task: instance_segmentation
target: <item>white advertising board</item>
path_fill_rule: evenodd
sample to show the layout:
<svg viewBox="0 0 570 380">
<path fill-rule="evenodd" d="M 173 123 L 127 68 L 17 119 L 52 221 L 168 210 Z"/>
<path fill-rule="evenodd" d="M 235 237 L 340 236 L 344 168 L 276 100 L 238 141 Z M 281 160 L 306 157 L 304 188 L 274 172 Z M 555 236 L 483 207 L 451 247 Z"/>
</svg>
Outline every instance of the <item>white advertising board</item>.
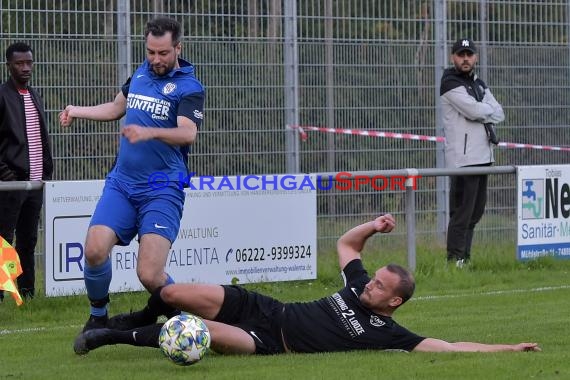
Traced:
<svg viewBox="0 0 570 380">
<path fill-rule="evenodd" d="M 308 188 L 287 190 L 222 190 L 228 188 L 228 183 L 235 183 L 236 177 L 211 177 L 204 189 L 185 189 L 186 195 L 185 207 L 178 236 L 170 251 L 165 269 L 177 282 L 197 282 L 222 284 L 315 279 L 317 274 L 316 261 L 316 191 Z M 84 254 L 84 242 L 90 219 L 104 186 L 104 181 L 68 181 L 64 182 L 47 182 L 45 186 L 45 287 L 47 297 L 85 293 L 83 278 Z M 129 246 L 115 246 L 111 255 L 113 274 L 110 292 L 143 290 L 136 274 L 138 244 L 136 237 Z M 223 178 L 225 186 L 217 187 Z"/>
<path fill-rule="evenodd" d="M 570 165 L 551 165 L 547 166 L 522 166 L 517 168 L 517 211 L 518 215 L 517 238 L 517 259 L 522 260 L 536 259 L 540 257 L 550 256 L 563 259 L 570 259 Z"/>
</svg>

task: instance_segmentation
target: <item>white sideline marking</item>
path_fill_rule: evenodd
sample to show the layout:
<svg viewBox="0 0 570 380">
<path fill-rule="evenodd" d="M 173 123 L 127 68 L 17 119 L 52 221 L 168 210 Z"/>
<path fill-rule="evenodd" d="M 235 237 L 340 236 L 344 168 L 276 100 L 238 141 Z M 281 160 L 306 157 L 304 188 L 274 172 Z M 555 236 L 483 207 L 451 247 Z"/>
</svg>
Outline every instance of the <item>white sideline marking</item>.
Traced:
<svg viewBox="0 0 570 380">
<path fill-rule="evenodd" d="M 12 330 L 4 329 L 0 330 L 0 336 L 18 333 L 27 333 L 43 331 L 49 331 L 62 330 L 72 328 L 76 328 L 78 329 L 82 327 L 78 325 L 66 325 L 68 326 L 63 325 L 65 326 L 49 327 L 51 328 L 41 327 L 36 327 L 20 329 L 16 329 Z"/>
<path fill-rule="evenodd" d="M 36 328 L 19 329 L 13 330 L 5 330 L 7 329 L 0 330 L 0 335 L 6 335 L 15 333 L 26 332 L 32 332 L 43 331 L 47 329 L 43 327 L 38 327 Z"/>
<path fill-rule="evenodd" d="M 477 293 L 468 293 L 444 295 L 433 295 L 414 297 L 409 301 L 422 301 L 439 299 L 460 298 L 478 296 L 488 296 L 509 294 L 533 292 L 539 292 L 552 291 L 564 289 L 570 289 L 570 285 L 561 285 L 557 286 L 542 287 L 527 289 L 516 289 L 492 291 Z M 50 331 L 74 328 L 80 329 L 83 326 L 77 325 L 66 325 L 68 326 L 49 327 L 51 328 L 41 327 L 28 328 L 11 330 L 6 329 L 0 330 L 0 336 L 5 335 L 21 333 L 26 333 L 42 331 Z"/>
<path fill-rule="evenodd" d="M 562 285 L 560 286 L 540 287 L 536 288 L 526 289 L 517 289 L 503 290 L 474 293 L 451 294 L 449 295 L 433 295 L 414 297 L 410 301 L 419 300 L 417 301 L 426 300 L 440 299 L 455 298 L 459 298 L 477 296 L 487 296 L 509 294 L 521 293 L 534 292 L 540 292 L 565 289 L 570 289 L 570 285 Z"/>
</svg>

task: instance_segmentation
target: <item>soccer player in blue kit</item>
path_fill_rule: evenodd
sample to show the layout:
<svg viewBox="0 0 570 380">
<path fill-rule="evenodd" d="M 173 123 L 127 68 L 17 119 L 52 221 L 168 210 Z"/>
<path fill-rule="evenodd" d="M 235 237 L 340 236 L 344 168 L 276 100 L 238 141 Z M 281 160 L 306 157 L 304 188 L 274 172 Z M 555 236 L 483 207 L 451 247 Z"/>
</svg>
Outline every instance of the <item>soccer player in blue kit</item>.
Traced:
<svg viewBox="0 0 570 380">
<path fill-rule="evenodd" d="M 344 281 L 344 287 L 332 295 L 310 302 L 284 303 L 270 297 L 235 286 L 199 284 L 175 284 L 156 289 L 150 297 L 158 312 L 162 303 L 166 311 L 173 307 L 184 310 L 203 318 L 211 334 L 211 348 L 218 353 L 235 354 L 276 354 L 288 352 L 325 352 L 367 349 L 430 352 L 488 352 L 511 351 L 541 351 L 537 343 L 499 344 L 488 344 L 472 342 L 451 342 L 417 335 L 398 324 L 391 318 L 395 310 L 411 298 L 415 289 L 415 280 L 408 270 L 396 264 L 388 264 L 369 276 L 362 263 L 361 253 L 368 238 L 377 233 L 389 233 L 395 228 L 395 221 L 391 214 L 385 214 L 372 221 L 357 226 L 346 232 L 337 242 L 338 259 Z M 120 344 L 157 347 L 162 324 L 155 324 L 126 331 L 120 331 L 107 328 L 88 331 L 79 335 L 75 340 L 74 349 L 77 354 L 85 354 L 92 350 L 105 345 Z"/>
<path fill-rule="evenodd" d="M 69 105 L 60 114 L 60 124 L 66 128 L 77 118 L 101 121 L 117 120 L 125 116 L 125 124 L 122 128 L 119 151 L 115 164 L 107 176 L 104 189 L 91 220 L 86 239 L 85 252 L 84 281 L 91 307 L 91 314 L 82 331 L 110 326 L 126 328 L 146 324 L 144 312 L 136 314 L 122 314 L 109 319 L 107 309 L 112 272 L 110 254 L 114 245 L 128 245 L 138 233 L 139 246 L 136 271 L 139 279 L 148 292 L 175 282 L 164 270 L 169 250 L 178 233 L 185 197 L 183 190 L 179 185 L 180 177 L 186 178 L 188 173 L 187 162 L 189 147 L 196 139 L 198 128 L 202 123 L 205 92 L 201 83 L 196 79 L 193 65 L 181 58 L 181 26 L 176 20 L 160 17 L 148 22 L 145 29 L 146 49 L 146 60 L 127 81 L 112 102 L 86 107 Z M 163 179 L 160 183 L 151 182 L 151 178 L 159 172 Z"/>
</svg>

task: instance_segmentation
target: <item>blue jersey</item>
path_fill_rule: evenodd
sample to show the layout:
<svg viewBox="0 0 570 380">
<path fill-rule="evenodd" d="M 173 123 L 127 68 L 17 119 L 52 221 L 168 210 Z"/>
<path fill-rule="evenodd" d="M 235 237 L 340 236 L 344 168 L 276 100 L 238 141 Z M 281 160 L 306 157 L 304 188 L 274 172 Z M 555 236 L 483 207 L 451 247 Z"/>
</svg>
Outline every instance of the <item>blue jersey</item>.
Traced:
<svg viewBox="0 0 570 380">
<path fill-rule="evenodd" d="M 177 116 L 186 116 L 200 126 L 203 118 L 204 90 L 202 84 L 195 78 L 194 68 L 189 62 L 179 59 L 180 67 L 175 69 L 163 76 L 156 75 L 147 61 L 138 68 L 133 75 L 123 86 L 122 90 L 127 100 L 125 120 L 125 125 L 134 124 L 145 127 L 170 128 L 177 128 Z M 188 171 L 187 164 L 188 146 L 181 146 L 171 145 L 156 139 L 134 143 L 130 143 L 126 137 L 121 136 L 119 151 L 114 168 L 110 171 L 109 176 L 134 185 L 145 185 L 157 175 L 162 176 L 166 175 L 171 182 L 177 182 L 181 175 L 185 178 Z"/>
</svg>

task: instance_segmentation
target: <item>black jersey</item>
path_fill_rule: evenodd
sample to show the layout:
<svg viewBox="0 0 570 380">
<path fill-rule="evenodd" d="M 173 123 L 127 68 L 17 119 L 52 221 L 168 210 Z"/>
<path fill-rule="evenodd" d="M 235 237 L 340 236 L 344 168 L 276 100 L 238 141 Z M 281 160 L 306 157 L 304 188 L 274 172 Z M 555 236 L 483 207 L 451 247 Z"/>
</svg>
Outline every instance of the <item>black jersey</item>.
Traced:
<svg viewBox="0 0 570 380">
<path fill-rule="evenodd" d="M 360 260 L 356 259 L 346 265 L 342 273 L 345 281 L 345 287 L 333 295 L 312 302 L 302 303 L 285 303 L 282 331 L 285 342 L 290 349 L 295 352 L 315 352 L 342 351 L 362 349 L 397 349 L 410 351 L 425 338 L 413 333 L 396 323 L 392 318 L 376 314 L 361 304 L 359 296 L 370 279 Z"/>
</svg>

